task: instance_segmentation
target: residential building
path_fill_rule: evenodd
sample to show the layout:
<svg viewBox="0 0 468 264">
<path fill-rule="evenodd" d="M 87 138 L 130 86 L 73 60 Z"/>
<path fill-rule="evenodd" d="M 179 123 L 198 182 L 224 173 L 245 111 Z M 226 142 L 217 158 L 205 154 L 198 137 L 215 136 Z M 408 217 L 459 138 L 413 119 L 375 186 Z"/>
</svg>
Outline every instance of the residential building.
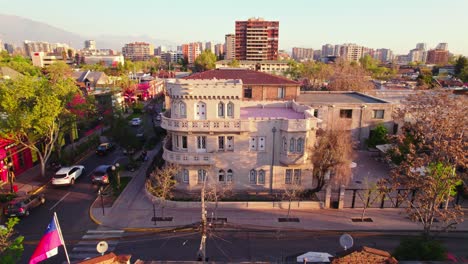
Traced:
<svg viewBox="0 0 468 264">
<path fill-rule="evenodd" d="M 15 48 L 13 44 L 8 43 L 4 43 L 4 48 L 9 54 L 13 54 L 13 53 L 15 50 Z"/>
<path fill-rule="evenodd" d="M 427 53 L 427 58 L 426 63 L 428 64 L 445 65 L 448 63 L 449 57 L 449 52 L 448 50 L 440 49 L 432 49 L 434 50 L 429 50 Z"/>
<path fill-rule="evenodd" d="M 119 64 L 124 65 L 125 60 L 123 55 L 113 55 L 115 56 L 109 55 L 93 55 L 89 56 L 84 56 L 84 63 L 87 64 L 95 64 L 102 63 L 106 66 L 111 67 L 117 67 Z"/>
<path fill-rule="evenodd" d="M 235 43 L 236 47 L 236 60 L 251 60 L 255 61 L 270 60 L 277 60 L 278 54 L 279 25 L 279 21 L 266 21 L 262 18 L 252 18 L 245 21 L 235 21 L 236 33 L 235 31 L 236 37 Z"/>
<path fill-rule="evenodd" d="M 242 60 L 237 62 L 240 64 L 235 68 L 247 69 L 272 74 L 278 75 L 282 75 L 290 69 L 290 65 L 285 61 L 262 61 L 256 62 L 258 61 L 252 61 Z M 233 68 L 229 65 L 233 60 L 220 60 L 215 63 L 216 69 L 227 68 Z"/>
<path fill-rule="evenodd" d="M 341 264 L 362 263 L 385 264 L 398 264 L 398 262 L 389 252 L 377 249 L 363 246 L 346 250 L 342 252 L 337 253 L 336 257 L 331 258 L 331 264 Z"/>
<path fill-rule="evenodd" d="M 214 55 L 215 53 L 215 47 L 213 42 L 209 41 L 210 42 L 206 42 L 205 45 L 203 52 L 204 50 L 208 50 L 211 51 Z"/>
<path fill-rule="evenodd" d="M 334 45 L 334 50 L 333 55 L 339 57 L 343 57 L 345 52 L 344 53 L 344 49 L 343 45 Z"/>
<path fill-rule="evenodd" d="M 125 58 L 134 61 L 143 61 L 148 60 L 152 57 L 154 56 L 154 46 L 151 44 L 143 42 L 133 42 L 135 43 L 131 43 L 125 44 L 125 45 L 122 49 L 122 53 Z"/>
<path fill-rule="evenodd" d="M 195 80 L 208 80 L 212 79 L 223 80 L 230 80 L 234 79 L 238 80 L 242 80 L 243 92 L 240 98 L 244 101 L 289 101 L 293 100 L 297 101 L 300 89 L 300 83 L 290 80 L 286 78 L 257 71 L 244 69 L 222 68 L 218 69 L 197 73 L 184 78 L 184 79 Z"/>
<path fill-rule="evenodd" d="M 98 88 L 103 88 L 111 86 L 113 82 L 104 72 L 85 70 L 87 71 L 75 71 L 72 73 L 72 77 L 76 82 L 79 87 L 86 93 L 90 93 L 95 91 Z"/>
<path fill-rule="evenodd" d="M 343 56 L 347 61 L 359 61 L 359 59 L 363 57 L 364 53 L 363 51 L 364 48 L 365 47 L 354 44 L 345 44 L 343 45 L 344 49 Z"/>
<path fill-rule="evenodd" d="M 216 44 L 215 47 L 215 55 L 218 57 L 222 56 L 225 53 L 224 46 L 223 44 Z"/>
<path fill-rule="evenodd" d="M 314 50 L 311 48 L 303 48 L 293 47 L 292 50 L 292 58 L 297 61 L 306 61 L 313 60 Z"/>
<path fill-rule="evenodd" d="M 419 49 L 413 49 L 409 52 L 408 57 L 408 61 L 411 62 L 416 62 L 425 63 L 426 61 L 427 56 L 427 52 L 425 50 Z"/>
<path fill-rule="evenodd" d="M 2 39 L 0 39 L 0 52 L 4 50 L 4 45 Z"/>
<path fill-rule="evenodd" d="M 96 41 L 94 40 L 85 40 L 84 44 L 84 48 L 88 50 L 94 50 L 98 49 L 96 47 Z"/>
<path fill-rule="evenodd" d="M 314 117 L 310 107 L 300 105 L 292 101 L 256 101 L 245 100 L 245 83 L 240 79 L 213 79 L 199 74 L 195 79 L 179 79 L 168 82 L 166 102 L 169 102 L 169 109 L 162 118 L 161 127 L 167 130 L 168 138 L 163 147 L 163 158 L 166 162 L 180 166 L 180 173 L 175 177 L 178 183 L 175 188 L 188 191 L 200 189 L 204 183 L 208 185 L 217 184 L 230 185 L 236 191 L 280 191 L 294 184 L 300 185 L 307 189 L 313 187 L 312 173 L 308 159 L 310 154 L 307 150 L 314 145 L 318 118 Z M 255 72 L 258 77 L 266 74 Z M 270 83 L 264 77 L 262 83 Z M 214 72 L 223 72 L 221 69 Z M 272 76 L 275 80 L 279 77 Z M 230 74 L 224 77 L 234 76 Z"/>
<path fill-rule="evenodd" d="M 225 37 L 225 59 L 228 60 L 232 60 L 236 58 L 236 35 L 234 34 L 226 34 Z"/>
<path fill-rule="evenodd" d="M 421 50 L 425 50 L 423 51 L 427 50 L 427 46 L 426 43 L 417 43 L 416 45 L 416 49 Z"/>
<path fill-rule="evenodd" d="M 391 62 L 393 59 L 394 58 L 392 50 L 383 48 L 384 49 L 377 49 L 375 52 L 373 57 L 378 60 L 384 63 L 389 62 Z"/>
<path fill-rule="evenodd" d="M 164 46 L 160 46 L 156 48 L 154 52 L 155 57 L 156 56 L 159 56 L 168 51 L 166 47 Z"/>
<path fill-rule="evenodd" d="M 394 104 L 384 100 L 357 92 L 345 92 L 339 91 L 335 92 L 309 91 L 302 91 L 296 101 L 301 104 L 309 106 L 314 109 L 314 115 L 321 120 L 319 127 L 324 129 L 345 128 L 351 131 L 352 138 L 359 143 L 363 147 L 365 142 L 369 137 L 375 127 L 379 124 L 385 125 L 390 132 L 397 131 L 393 121 L 392 114 Z"/>
<path fill-rule="evenodd" d="M 335 49 L 334 45 L 330 44 L 324 44 L 326 45 L 322 45 L 321 54 L 322 57 L 326 57 L 335 55 Z"/>
<path fill-rule="evenodd" d="M 184 56 L 182 52 L 167 51 L 169 52 L 165 52 L 160 55 L 162 60 L 166 62 L 166 64 L 173 63 L 178 63 L 179 60 L 184 58 Z"/>
<path fill-rule="evenodd" d="M 448 43 L 439 43 L 436 47 L 436 49 L 441 50 L 449 51 L 448 50 Z"/>
<path fill-rule="evenodd" d="M 187 44 L 183 44 L 182 47 L 182 53 L 183 55 L 187 60 L 189 64 L 193 64 L 194 63 L 196 58 L 201 54 L 201 47 L 200 43 L 189 43 Z"/>
<path fill-rule="evenodd" d="M 313 60 L 317 61 L 321 60 L 322 56 L 320 55 L 322 54 L 321 50 L 314 50 L 313 53 Z"/>
<path fill-rule="evenodd" d="M 42 52 L 46 53 L 53 52 L 53 50 L 50 43 L 46 42 L 41 42 L 25 40 L 24 43 L 24 48 L 27 56 L 32 57 L 33 53 L 38 52 Z"/>
<path fill-rule="evenodd" d="M 70 65 L 74 63 L 73 59 L 70 59 L 66 57 L 63 57 L 63 55 L 56 55 L 53 53 L 37 52 L 33 52 L 31 55 L 32 63 L 34 66 L 41 67 L 45 67 L 54 63 L 57 61 L 63 61 L 68 64 Z"/>
</svg>

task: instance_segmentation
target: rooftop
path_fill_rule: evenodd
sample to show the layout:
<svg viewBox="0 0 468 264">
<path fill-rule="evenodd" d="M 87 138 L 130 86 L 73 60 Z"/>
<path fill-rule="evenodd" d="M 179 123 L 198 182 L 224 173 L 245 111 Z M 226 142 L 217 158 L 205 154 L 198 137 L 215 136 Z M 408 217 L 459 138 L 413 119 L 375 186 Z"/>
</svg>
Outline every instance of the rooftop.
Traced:
<svg viewBox="0 0 468 264">
<path fill-rule="evenodd" d="M 302 103 L 306 104 L 311 103 L 327 103 L 332 104 L 336 103 L 353 104 L 364 104 L 362 103 L 370 104 L 377 103 L 375 104 L 388 103 L 388 102 L 380 99 L 355 92 L 324 92 L 318 91 L 320 92 L 301 92 L 297 99 L 298 103 Z"/>
<path fill-rule="evenodd" d="M 300 119 L 304 119 L 304 113 L 300 112 L 297 112 L 290 108 L 277 107 L 271 108 L 267 107 L 263 108 L 259 107 L 245 107 L 240 109 L 240 115 L 241 119 L 256 118 L 273 118 Z"/>
<path fill-rule="evenodd" d="M 183 78 L 186 79 L 241 79 L 244 85 L 295 85 L 299 87 L 300 83 L 290 80 L 286 78 L 273 75 L 261 72 L 245 69 L 234 69 L 230 68 L 228 69 L 219 69 L 211 70 L 193 74 Z"/>
<path fill-rule="evenodd" d="M 242 60 L 238 60 L 239 64 L 250 64 L 255 65 L 259 63 L 262 64 L 282 64 L 286 65 L 289 63 L 286 61 L 270 60 L 256 61 Z M 217 61 L 216 64 L 227 64 L 232 62 L 232 60 L 219 60 L 221 61 Z"/>
</svg>

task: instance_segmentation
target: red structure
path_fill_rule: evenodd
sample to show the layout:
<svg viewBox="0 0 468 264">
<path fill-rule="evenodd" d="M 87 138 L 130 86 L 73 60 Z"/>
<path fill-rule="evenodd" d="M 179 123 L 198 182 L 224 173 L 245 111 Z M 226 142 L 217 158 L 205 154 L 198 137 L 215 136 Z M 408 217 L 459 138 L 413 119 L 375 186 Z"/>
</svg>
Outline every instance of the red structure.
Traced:
<svg viewBox="0 0 468 264">
<path fill-rule="evenodd" d="M 428 64 L 445 65 L 448 63 L 449 57 L 449 51 L 445 50 L 437 49 L 433 49 L 435 50 L 429 50 L 427 54 L 427 58 L 426 63 Z"/>
<path fill-rule="evenodd" d="M 33 166 L 32 154 L 30 149 L 24 148 L 24 147 L 9 140 L 4 139 L 0 139 L 0 180 L 4 182 L 8 181 L 7 171 L 3 169 L 4 165 L 8 164 L 9 161 L 11 161 L 13 165 L 13 169 L 16 175 L 20 174 Z"/>
<path fill-rule="evenodd" d="M 278 54 L 279 23 L 279 21 L 266 21 L 261 18 L 252 18 L 247 21 L 235 21 L 236 29 L 235 34 L 236 60 L 250 60 L 254 61 L 273 60 L 277 60 Z"/>
</svg>

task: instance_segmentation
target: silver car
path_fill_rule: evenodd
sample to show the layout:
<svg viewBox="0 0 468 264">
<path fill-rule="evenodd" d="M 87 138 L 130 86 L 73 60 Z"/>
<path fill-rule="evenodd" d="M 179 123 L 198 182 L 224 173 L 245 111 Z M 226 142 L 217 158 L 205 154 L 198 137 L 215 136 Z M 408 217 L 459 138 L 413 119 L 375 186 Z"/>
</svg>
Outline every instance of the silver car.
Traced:
<svg viewBox="0 0 468 264">
<path fill-rule="evenodd" d="M 52 179 L 52 185 L 56 186 L 65 185 L 73 185 L 77 179 L 78 178 L 82 175 L 85 169 L 84 166 L 80 165 L 74 165 L 76 166 L 64 167 L 63 167 L 56 172 Z"/>
</svg>

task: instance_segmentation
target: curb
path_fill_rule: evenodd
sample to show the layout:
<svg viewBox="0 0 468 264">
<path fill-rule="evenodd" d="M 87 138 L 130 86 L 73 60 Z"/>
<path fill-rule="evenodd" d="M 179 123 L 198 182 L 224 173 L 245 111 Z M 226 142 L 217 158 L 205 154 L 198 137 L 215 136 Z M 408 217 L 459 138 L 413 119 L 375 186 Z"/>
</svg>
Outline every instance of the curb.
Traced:
<svg viewBox="0 0 468 264">
<path fill-rule="evenodd" d="M 28 192 L 28 194 L 30 194 L 34 195 L 38 193 L 44 189 L 52 180 L 53 179 L 48 180 L 47 182 L 40 186 L 36 189 L 33 191 Z"/>
<path fill-rule="evenodd" d="M 159 227 L 149 228 L 125 228 L 121 229 L 124 230 L 126 232 L 147 232 L 160 233 L 170 231 L 176 232 L 180 232 L 193 231 L 197 229 L 194 227 L 185 226 L 181 226 L 179 227 L 163 227 L 157 228 Z"/>
<path fill-rule="evenodd" d="M 102 225 L 102 222 L 101 222 L 95 218 L 92 212 L 92 209 L 94 205 L 98 199 L 98 197 L 96 197 L 96 198 L 90 206 L 89 209 L 89 213 L 88 211 L 90 219 L 96 224 L 98 225 Z"/>
</svg>

